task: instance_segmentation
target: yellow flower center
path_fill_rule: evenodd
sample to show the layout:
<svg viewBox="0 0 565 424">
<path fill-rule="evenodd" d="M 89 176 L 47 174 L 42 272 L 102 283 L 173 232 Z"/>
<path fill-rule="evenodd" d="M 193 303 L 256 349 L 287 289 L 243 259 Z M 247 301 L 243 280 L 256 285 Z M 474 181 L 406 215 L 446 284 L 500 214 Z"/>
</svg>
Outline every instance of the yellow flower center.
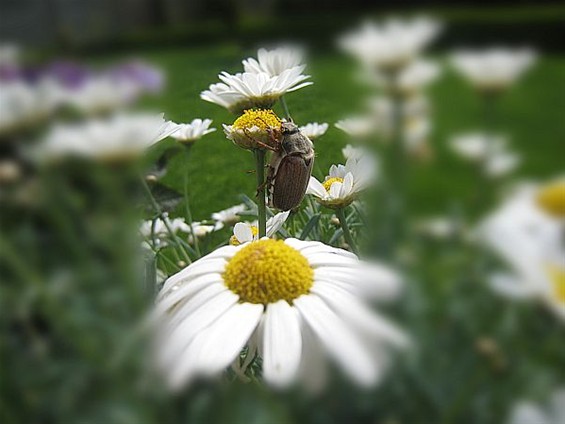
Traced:
<svg viewBox="0 0 565 424">
<path fill-rule="evenodd" d="M 538 205 L 547 212 L 558 217 L 565 217 L 565 181 L 552 183 L 544 187 L 538 192 L 537 199 Z"/>
<path fill-rule="evenodd" d="M 271 129 L 280 129 L 282 122 L 272 110 L 268 109 L 263 110 L 259 109 L 257 110 L 245 110 L 241 116 L 235 120 L 232 127 L 235 129 L 250 129 L 255 126 L 264 131 Z"/>
<path fill-rule="evenodd" d="M 234 255 L 227 265 L 223 274 L 223 278 L 226 285 L 231 291 L 240 296 L 241 301 L 259 304 L 273 303 L 283 299 L 289 302 L 304 294 L 308 293 L 313 283 L 313 270 L 304 256 L 297 250 L 287 245 L 282 240 L 264 239 L 247 245 Z"/>
<path fill-rule="evenodd" d="M 234 235 L 233 234 L 230 238 L 229 243 L 230 245 L 237 246 L 241 244 L 241 241 L 237 239 L 238 238 Z M 252 233 L 253 237 L 255 238 L 258 234 L 258 227 L 254 226 L 250 226 Z"/>
<path fill-rule="evenodd" d="M 549 266 L 548 269 L 548 273 L 551 281 L 553 285 L 553 294 L 559 303 L 565 304 L 565 269 L 558 266 Z"/>
<path fill-rule="evenodd" d="M 343 183 L 343 178 L 337 177 L 330 177 L 332 178 L 328 178 L 323 184 L 324 187 L 329 194 L 329 192 L 331 187 L 334 183 L 339 182 Z"/>
</svg>

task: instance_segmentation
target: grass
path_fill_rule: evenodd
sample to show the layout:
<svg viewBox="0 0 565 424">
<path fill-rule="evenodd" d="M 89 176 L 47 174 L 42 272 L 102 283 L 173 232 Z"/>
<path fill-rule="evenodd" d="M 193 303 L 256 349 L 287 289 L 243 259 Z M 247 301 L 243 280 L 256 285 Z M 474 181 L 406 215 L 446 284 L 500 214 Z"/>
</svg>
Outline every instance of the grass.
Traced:
<svg viewBox="0 0 565 424">
<path fill-rule="evenodd" d="M 183 122 L 199 117 L 211 117 L 218 130 L 197 143 L 192 149 L 190 163 L 183 162 L 180 157 L 174 159 L 163 182 L 182 191 L 184 174 L 186 165 L 190 176 L 189 187 L 195 219 L 205 219 L 212 212 L 229 206 L 237 202 L 239 193 L 254 194 L 253 158 L 251 154 L 236 147 L 226 140 L 221 129 L 221 123 L 231 123 L 235 118 L 219 106 L 205 102 L 199 98 L 199 93 L 210 84 L 217 81 L 217 74 L 223 70 L 234 72 L 241 70 L 240 60 L 255 53 L 251 50 L 245 50 L 231 44 L 222 44 L 203 48 L 174 48 L 170 50 L 139 52 L 141 56 L 162 67 L 168 75 L 168 85 L 162 97 L 147 102 L 152 106 L 165 112 L 170 119 Z M 565 105 L 564 89 L 565 57 L 543 57 L 516 87 L 502 98 L 499 105 L 497 124 L 499 131 L 509 136 L 513 147 L 523 156 L 523 164 L 517 174 L 526 177 L 549 177 L 563 171 L 565 147 L 565 121 L 562 115 Z M 452 155 L 445 145 L 452 134 L 480 129 L 480 103 L 472 89 L 446 66 L 443 76 L 429 91 L 433 107 L 434 129 L 430 140 L 435 152 L 435 159 L 429 164 L 413 164 L 409 176 L 409 194 L 411 207 L 424 214 L 442 213 L 455 204 L 466 201 L 473 186 L 474 172 L 469 166 Z M 358 109 L 363 88 L 353 80 L 354 64 L 337 52 L 314 52 L 308 67 L 315 85 L 286 96 L 295 122 L 302 124 L 313 121 L 333 123 Z M 316 142 L 317 155 L 315 173 L 319 178 L 330 164 L 342 161 L 341 149 L 348 141 L 347 136 L 332 126 L 327 134 Z"/>
</svg>

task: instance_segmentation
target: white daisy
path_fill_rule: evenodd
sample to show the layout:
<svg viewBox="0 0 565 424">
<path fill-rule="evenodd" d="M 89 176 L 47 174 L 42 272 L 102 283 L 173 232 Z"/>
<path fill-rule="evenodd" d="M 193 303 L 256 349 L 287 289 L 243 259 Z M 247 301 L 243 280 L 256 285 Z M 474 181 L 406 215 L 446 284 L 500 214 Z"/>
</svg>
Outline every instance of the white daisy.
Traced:
<svg viewBox="0 0 565 424">
<path fill-rule="evenodd" d="M 267 50 L 263 48 L 259 49 L 257 53 L 257 59 L 251 58 L 242 61 L 245 72 L 256 73 L 265 73 L 272 77 L 279 76 L 285 71 L 302 65 L 302 61 L 304 55 L 301 49 L 285 46 L 271 50 Z"/>
<path fill-rule="evenodd" d="M 437 240 L 445 240 L 451 238 L 458 232 L 459 228 L 458 223 L 449 217 L 441 216 L 437 216 L 419 220 L 416 224 L 417 231 L 421 234 Z"/>
<path fill-rule="evenodd" d="M 565 265 L 563 261 L 565 254 L 565 246 L 562 239 L 563 226 L 561 221 L 546 211 L 547 205 L 552 203 L 548 198 L 555 195 L 559 196 L 562 192 L 547 192 L 545 188 L 534 185 L 526 185 L 518 188 L 505 203 L 482 223 L 478 231 L 479 238 L 505 260 L 512 269 L 513 273 L 497 273 L 492 278 L 492 286 L 498 292 L 511 298 L 540 299 L 565 322 Z"/>
<path fill-rule="evenodd" d="M 319 137 L 325 134 L 329 126 L 327 123 L 321 123 L 313 122 L 300 127 L 300 132 L 311 140 L 314 140 Z"/>
<path fill-rule="evenodd" d="M 200 376 L 216 376 L 231 364 L 240 374 L 257 354 L 262 358 L 262 376 L 268 384 L 278 387 L 287 386 L 300 379 L 308 383 L 319 377 L 325 365 L 324 350 L 356 383 L 366 386 L 377 383 L 384 370 L 383 348 L 388 345 L 404 347 L 408 342 L 400 330 L 370 310 L 365 303 L 367 289 L 377 297 L 388 298 L 398 293 L 399 278 L 385 267 L 363 263 L 351 253 L 319 243 L 290 239 L 284 240 L 264 239 L 238 246 L 225 246 L 200 259 L 166 281 L 158 297 L 154 314 L 160 325 L 157 344 L 157 362 L 163 370 L 172 388 L 179 388 Z M 242 348 L 248 347 L 245 358 L 241 357 Z"/>
<path fill-rule="evenodd" d="M 230 245 L 238 245 L 240 244 L 258 240 L 258 225 L 256 221 L 252 223 L 236 223 L 233 230 L 233 235 L 230 239 Z M 281 212 L 268 219 L 266 223 L 266 236 L 271 237 L 278 232 L 278 231 L 284 224 L 290 213 L 290 210 L 285 212 Z"/>
<path fill-rule="evenodd" d="M 194 241 L 194 237 L 200 239 L 206 236 L 216 230 L 218 229 L 215 225 L 205 224 L 201 222 L 195 222 L 188 226 L 188 233 L 188 240 L 189 244 L 193 244 L 195 240 Z"/>
<path fill-rule="evenodd" d="M 227 138 L 232 141 L 237 145 L 245 149 L 262 149 L 266 146 L 273 146 L 273 139 L 281 130 L 282 121 L 278 117 L 272 110 L 247 110 L 230 125 L 222 125 Z"/>
<path fill-rule="evenodd" d="M 243 212 L 247 209 L 247 205 L 243 204 L 236 205 L 226 209 L 218 212 L 212 213 L 211 217 L 216 223 L 216 229 L 220 229 L 227 225 L 231 225 L 239 221 L 240 219 L 239 213 Z"/>
<path fill-rule="evenodd" d="M 94 115 L 108 112 L 123 108 L 127 105 L 134 99 L 137 92 L 137 86 L 132 82 L 120 80 L 104 75 L 98 76 L 90 76 L 80 85 L 65 89 L 66 93 L 65 98 L 66 103 L 70 105 L 86 115 Z"/>
<path fill-rule="evenodd" d="M 361 64 L 370 69 L 377 70 L 395 70 L 405 66 L 417 57 L 420 52 L 434 39 L 439 31 L 439 23 L 424 17 L 420 17 L 410 20 L 389 19 L 380 24 L 368 22 L 353 32 L 343 37 L 339 42 L 340 46 L 347 52 L 357 59 Z"/>
<path fill-rule="evenodd" d="M 347 160 L 346 165 L 332 165 L 323 183 L 319 182 L 315 177 L 310 177 L 307 193 L 315 196 L 322 205 L 332 208 L 341 208 L 347 206 L 356 199 L 358 193 L 368 187 L 374 180 L 376 176 L 376 164 L 372 157 L 366 156 L 359 159 L 351 158 Z"/>
<path fill-rule="evenodd" d="M 203 91 L 200 95 L 201 99 L 209 102 L 214 103 L 227 109 L 230 111 L 239 113 L 243 109 L 249 104 L 242 95 L 235 91 L 225 83 L 216 83 L 210 85 L 208 90 Z"/>
<path fill-rule="evenodd" d="M 479 90 L 489 92 L 497 92 L 505 89 L 512 85 L 535 61 L 535 53 L 528 49 L 516 49 L 494 48 L 489 50 L 479 51 L 459 51 L 454 53 L 451 58 L 453 66 Z"/>
<path fill-rule="evenodd" d="M 565 423 L 565 389 L 556 389 L 552 394 L 550 401 L 546 404 L 542 405 L 526 400 L 521 400 L 515 404 L 511 412 L 508 424 L 550 424 Z"/>
<path fill-rule="evenodd" d="M 353 116 L 340 120 L 333 125 L 348 135 L 352 137 L 359 138 L 364 138 L 369 136 L 375 133 L 376 129 L 375 121 L 369 117 L 363 116 Z"/>
<path fill-rule="evenodd" d="M 153 235 L 154 236 L 160 237 L 168 235 L 168 230 L 165 222 L 159 218 L 154 220 L 147 220 L 143 222 L 140 228 L 140 232 L 142 236 L 149 238 Z M 169 226 L 172 230 L 175 233 L 179 231 L 187 233 L 191 230 L 188 225 L 183 218 L 177 217 L 179 218 L 170 219 L 166 216 L 165 218 Z"/>
<path fill-rule="evenodd" d="M 452 150 L 464 159 L 475 162 L 484 162 L 492 151 L 504 149 L 507 143 L 507 139 L 500 136 L 481 133 L 468 133 L 466 134 L 458 135 L 451 138 L 450 143 Z"/>
<path fill-rule="evenodd" d="M 358 160 L 365 156 L 369 155 L 370 154 L 365 148 L 361 147 L 355 147 L 350 144 L 347 144 L 342 150 L 343 155 L 346 160 L 353 159 Z"/>
<path fill-rule="evenodd" d="M 439 77 L 440 73 L 440 68 L 438 64 L 434 62 L 426 60 L 417 60 L 402 69 L 393 82 L 386 75 L 370 70 L 365 70 L 362 74 L 362 79 L 366 82 L 376 85 L 378 87 L 397 92 L 405 96 L 411 96 L 417 94 Z"/>
<path fill-rule="evenodd" d="M 75 156 L 106 161 L 122 161 L 136 158 L 152 145 L 177 131 L 178 125 L 170 121 L 165 121 L 162 114 L 158 115 L 148 114 L 134 114 L 130 115 L 117 115 L 109 118 L 92 120 L 79 124 L 55 125 L 43 140 L 34 153 L 37 160 L 48 159 L 57 159 L 62 157 Z"/>
<path fill-rule="evenodd" d="M 212 122 L 212 119 L 193 119 L 191 123 L 185 124 L 179 124 L 178 130 L 170 136 L 183 144 L 189 144 L 216 130 L 215 128 L 209 128 Z"/>
<path fill-rule="evenodd" d="M 486 176 L 493 178 L 497 178 L 505 176 L 515 170 L 521 164 L 521 157 L 516 153 L 510 152 L 506 150 L 495 150 L 487 159 L 484 165 L 484 171 Z"/>
</svg>

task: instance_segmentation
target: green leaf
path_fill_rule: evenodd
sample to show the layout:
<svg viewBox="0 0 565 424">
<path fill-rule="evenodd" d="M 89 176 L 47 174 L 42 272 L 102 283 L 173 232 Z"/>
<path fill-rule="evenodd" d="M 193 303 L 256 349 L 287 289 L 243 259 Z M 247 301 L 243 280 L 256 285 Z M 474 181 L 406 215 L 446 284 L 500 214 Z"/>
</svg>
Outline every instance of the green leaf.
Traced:
<svg viewBox="0 0 565 424">
<path fill-rule="evenodd" d="M 312 216 L 303 229 L 300 235 L 300 240 L 305 240 L 318 223 L 322 214 L 319 213 Z"/>
</svg>

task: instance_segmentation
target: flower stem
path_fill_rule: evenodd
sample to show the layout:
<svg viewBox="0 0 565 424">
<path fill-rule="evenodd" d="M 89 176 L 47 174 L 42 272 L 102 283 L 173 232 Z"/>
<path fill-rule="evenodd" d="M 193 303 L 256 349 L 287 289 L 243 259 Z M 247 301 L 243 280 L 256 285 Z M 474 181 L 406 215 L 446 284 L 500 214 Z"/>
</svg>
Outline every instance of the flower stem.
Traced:
<svg viewBox="0 0 565 424">
<path fill-rule="evenodd" d="M 336 211 L 336 215 L 340 223 L 344 236 L 346 242 L 353 253 L 358 254 L 358 250 L 356 245 L 351 234 L 345 215 L 344 208 L 337 208 Z"/>
<path fill-rule="evenodd" d="M 285 99 L 283 95 L 280 99 L 281 104 L 283 108 L 287 120 L 292 122 L 292 119 Z"/>
<path fill-rule="evenodd" d="M 255 149 L 254 152 L 256 164 L 257 186 L 258 221 L 258 236 L 261 238 L 266 236 L 266 207 L 265 184 L 265 150 L 259 149 Z"/>
<path fill-rule="evenodd" d="M 143 177 L 141 179 L 141 183 L 152 205 L 152 206 L 163 222 L 172 240 L 179 249 L 183 257 L 187 264 L 193 263 L 185 250 L 182 245 L 178 240 L 177 236 L 174 232 L 169 223 L 167 215 L 163 212 L 161 208 L 155 199 L 149 187 Z"/>
</svg>

